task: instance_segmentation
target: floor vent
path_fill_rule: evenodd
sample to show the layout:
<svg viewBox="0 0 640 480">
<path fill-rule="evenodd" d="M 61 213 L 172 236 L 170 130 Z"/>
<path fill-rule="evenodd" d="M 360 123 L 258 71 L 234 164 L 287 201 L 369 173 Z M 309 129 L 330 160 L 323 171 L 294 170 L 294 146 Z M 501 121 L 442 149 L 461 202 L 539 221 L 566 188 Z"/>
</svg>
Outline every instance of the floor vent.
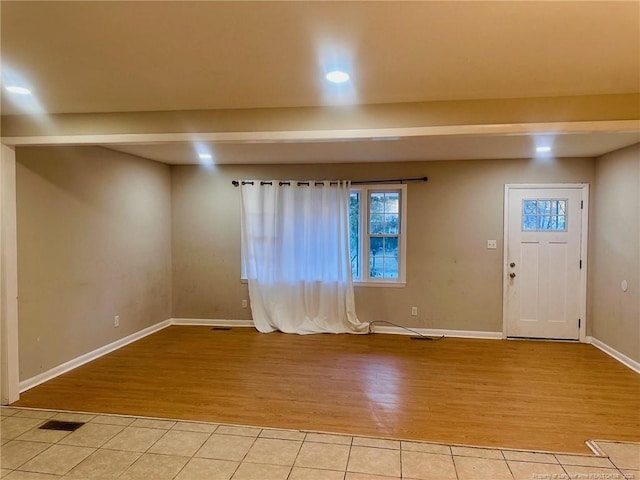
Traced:
<svg viewBox="0 0 640 480">
<path fill-rule="evenodd" d="M 76 430 L 84 424 L 84 422 L 76 422 L 64 421 L 50 420 L 43 424 L 39 429 L 65 431 L 72 432 Z"/>
<path fill-rule="evenodd" d="M 231 330 L 231 327 L 214 327 L 210 330 L 217 331 L 227 331 Z"/>
</svg>

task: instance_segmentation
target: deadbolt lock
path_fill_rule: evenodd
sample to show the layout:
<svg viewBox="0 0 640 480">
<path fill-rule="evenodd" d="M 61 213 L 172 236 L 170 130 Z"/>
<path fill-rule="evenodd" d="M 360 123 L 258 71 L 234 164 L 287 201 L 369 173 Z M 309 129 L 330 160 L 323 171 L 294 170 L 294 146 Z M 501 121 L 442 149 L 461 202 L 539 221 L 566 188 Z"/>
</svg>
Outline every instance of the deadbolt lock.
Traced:
<svg viewBox="0 0 640 480">
<path fill-rule="evenodd" d="M 510 265 L 511 268 L 514 268 L 516 266 L 515 262 L 511 262 Z"/>
</svg>

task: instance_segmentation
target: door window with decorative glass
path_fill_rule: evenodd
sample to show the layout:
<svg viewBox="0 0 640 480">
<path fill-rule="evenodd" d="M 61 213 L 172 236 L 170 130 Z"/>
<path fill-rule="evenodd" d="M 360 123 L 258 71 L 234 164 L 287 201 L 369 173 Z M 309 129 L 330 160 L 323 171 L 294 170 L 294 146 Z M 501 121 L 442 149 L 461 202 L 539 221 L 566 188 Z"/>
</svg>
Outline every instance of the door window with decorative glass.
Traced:
<svg viewBox="0 0 640 480">
<path fill-rule="evenodd" d="M 522 199 L 522 231 L 567 231 L 567 199 Z"/>
</svg>

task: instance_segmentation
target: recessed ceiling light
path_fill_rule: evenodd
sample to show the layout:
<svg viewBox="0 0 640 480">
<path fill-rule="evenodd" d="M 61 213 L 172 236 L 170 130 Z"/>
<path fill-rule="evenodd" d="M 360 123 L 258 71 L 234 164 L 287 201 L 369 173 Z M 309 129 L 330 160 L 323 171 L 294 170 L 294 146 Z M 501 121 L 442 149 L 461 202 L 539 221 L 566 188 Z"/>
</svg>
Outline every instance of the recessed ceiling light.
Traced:
<svg viewBox="0 0 640 480">
<path fill-rule="evenodd" d="M 31 95 L 32 91 L 27 88 L 18 86 L 6 86 L 5 89 L 9 92 L 14 94 L 23 95 Z"/>
<path fill-rule="evenodd" d="M 330 72 L 326 74 L 325 78 L 329 81 L 335 83 L 342 83 L 347 82 L 350 78 L 349 74 L 345 72 L 337 70 Z"/>
<path fill-rule="evenodd" d="M 212 160 L 212 155 L 207 153 L 200 153 L 198 155 L 201 160 Z"/>
<path fill-rule="evenodd" d="M 536 147 L 536 152 L 539 153 L 550 153 L 551 151 L 551 147 L 549 146 L 540 146 Z"/>
</svg>

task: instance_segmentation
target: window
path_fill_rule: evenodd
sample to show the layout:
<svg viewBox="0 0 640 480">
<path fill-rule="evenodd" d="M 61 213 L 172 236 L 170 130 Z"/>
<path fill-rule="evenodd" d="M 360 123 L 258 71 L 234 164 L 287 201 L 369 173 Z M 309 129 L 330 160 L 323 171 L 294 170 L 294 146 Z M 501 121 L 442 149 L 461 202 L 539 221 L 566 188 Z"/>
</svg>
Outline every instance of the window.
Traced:
<svg viewBox="0 0 640 480">
<path fill-rule="evenodd" d="M 350 200 L 350 246 L 352 273 L 354 282 L 384 285 L 391 284 L 405 284 L 406 218 L 406 185 L 365 185 L 352 189 Z"/>
<path fill-rule="evenodd" d="M 528 199 L 522 201 L 522 231 L 566 231 L 567 199 Z"/>
<path fill-rule="evenodd" d="M 352 273 L 354 283 L 362 285 L 389 286 L 402 286 L 405 282 L 406 220 L 406 185 L 361 185 L 351 188 L 349 210 L 349 242 Z M 243 259 L 241 265 L 241 280 L 246 281 L 247 277 Z"/>
</svg>

